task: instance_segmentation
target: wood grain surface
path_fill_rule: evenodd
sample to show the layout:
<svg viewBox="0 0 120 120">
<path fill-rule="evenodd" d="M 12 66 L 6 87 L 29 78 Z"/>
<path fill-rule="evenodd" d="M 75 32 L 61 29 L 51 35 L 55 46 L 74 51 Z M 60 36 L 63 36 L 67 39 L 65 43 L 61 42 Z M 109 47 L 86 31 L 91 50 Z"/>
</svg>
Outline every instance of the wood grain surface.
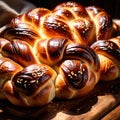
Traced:
<svg viewBox="0 0 120 120">
<path fill-rule="evenodd" d="M 1 101 L 0 104 L 0 120 L 19 120 L 23 119 L 28 120 L 34 120 L 32 119 L 39 120 L 102 120 L 120 120 L 120 79 L 116 79 L 116 80 L 109 82 L 99 82 L 91 93 L 83 98 L 76 99 L 72 100 L 57 100 L 55 99 L 50 103 L 49 104 L 42 107 L 36 108 L 20 108 L 13 105 L 7 101 Z"/>
</svg>

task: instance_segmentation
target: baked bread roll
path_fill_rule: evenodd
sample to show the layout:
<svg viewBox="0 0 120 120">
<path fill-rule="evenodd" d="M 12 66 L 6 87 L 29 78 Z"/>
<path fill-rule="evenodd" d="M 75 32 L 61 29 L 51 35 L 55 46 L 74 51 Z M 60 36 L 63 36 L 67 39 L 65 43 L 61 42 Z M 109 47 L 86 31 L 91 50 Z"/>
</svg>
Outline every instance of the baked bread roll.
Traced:
<svg viewBox="0 0 120 120">
<path fill-rule="evenodd" d="M 119 32 L 119 27 L 114 23 L 109 15 L 103 10 L 99 8 L 95 7 L 90 7 L 86 8 L 74 2 L 67 2 L 56 6 L 53 10 L 49 10 L 45 8 L 37 8 L 29 11 L 14 18 L 10 23 L 6 29 L 1 32 L 0 37 L 0 49 L 1 59 L 9 59 L 11 66 L 8 67 L 8 71 L 6 69 L 6 76 L 0 77 L 1 83 L 1 90 L 5 93 L 6 97 L 9 101 L 15 105 L 20 106 L 39 106 L 47 104 L 55 98 L 64 99 L 70 99 L 79 97 L 87 94 L 92 91 L 95 86 L 98 82 L 100 78 L 100 62 L 99 58 L 97 54 L 98 52 L 94 49 L 94 45 L 90 48 L 93 43 L 98 40 L 103 39 L 105 40 L 114 36 Z M 13 72 L 9 71 L 13 69 Z M 3 73 L 0 71 L 0 75 Z M 1 61 L 1 66 L 3 63 Z M 14 67 L 10 69 L 9 67 Z"/>
<path fill-rule="evenodd" d="M 100 74 L 101 78 L 99 79 L 106 81 L 115 80 L 115 79 L 120 77 L 120 38 L 118 37 L 114 38 L 112 38 L 108 40 L 100 40 L 94 43 L 93 44 L 91 47 L 93 50 L 94 48 L 94 51 L 98 54 L 100 62 L 100 72 L 101 76 Z"/>
</svg>

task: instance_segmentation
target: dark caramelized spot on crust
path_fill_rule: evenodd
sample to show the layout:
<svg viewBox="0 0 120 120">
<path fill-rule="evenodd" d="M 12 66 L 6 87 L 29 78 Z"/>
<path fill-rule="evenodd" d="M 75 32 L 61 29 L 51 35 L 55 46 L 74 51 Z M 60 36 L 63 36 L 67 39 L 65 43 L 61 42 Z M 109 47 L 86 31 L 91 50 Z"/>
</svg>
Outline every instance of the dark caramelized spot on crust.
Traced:
<svg viewBox="0 0 120 120">
<path fill-rule="evenodd" d="M 37 89 L 48 81 L 52 75 L 51 76 L 50 71 L 48 71 L 47 67 L 36 64 L 34 65 L 32 65 L 23 69 L 23 70 L 17 73 L 13 78 L 12 83 L 14 87 L 14 88 L 23 93 L 29 96 L 30 95 L 32 95 Z"/>
<path fill-rule="evenodd" d="M 75 89 L 82 89 L 80 88 L 84 87 L 85 84 L 88 79 L 88 72 L 87 68 L 85 64 L 80 62 L 81 61 L 72 60 L 68 60 L 64 62 L 61 66 L 61 68 L 63 72 L 64 73 L 66 78 L 65 80 L 68 85 Z"/>
</svg>

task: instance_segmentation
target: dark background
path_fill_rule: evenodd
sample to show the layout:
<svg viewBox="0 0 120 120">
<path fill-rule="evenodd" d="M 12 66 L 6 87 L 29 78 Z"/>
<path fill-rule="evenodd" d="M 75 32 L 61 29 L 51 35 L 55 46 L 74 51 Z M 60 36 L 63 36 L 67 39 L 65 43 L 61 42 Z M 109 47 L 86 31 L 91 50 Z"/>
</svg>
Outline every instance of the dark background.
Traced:
<svg viewBox="0 0 120 120">
<path fill-rule="evenodd" d="M 107 11 L 113 18 L 120 18 L 120 0 L 71 0 L 77 2 L 84 6 L 95 5 L 101 7 Z M 38 7 L 44 7 L 50 9 L 54 8 L 57 4 L 67 1 L 71 1 L 69 0 L 27 0 L 30 2 L 34 4 Z"/>
</svg>

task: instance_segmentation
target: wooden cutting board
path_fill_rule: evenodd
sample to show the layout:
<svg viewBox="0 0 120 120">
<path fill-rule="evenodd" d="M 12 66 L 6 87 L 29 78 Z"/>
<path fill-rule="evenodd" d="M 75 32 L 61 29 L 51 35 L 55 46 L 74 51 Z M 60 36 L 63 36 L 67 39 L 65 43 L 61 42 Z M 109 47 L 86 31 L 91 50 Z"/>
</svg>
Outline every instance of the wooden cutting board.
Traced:
<svg viewBox="0 0 120 120">
<path fill-rule="evenodd" d="M 39 120 L 120 120 L 120 79 L 117 79 L 117 80 L 109 82 L 99 82 L 91 93 L 83 98 L 76 99 L 72 100 L 53 100 L 53 102 L 49 103 L 49 104 L 42 107 L 36 108 L 19 108 L 14 106 L 10 103 L 7 101 L 1 101 L 0 104 L 0 118 L 2 118 L 4 120 L 9 120 L 7 119 L 14 120 L 21 120 L 25 119 L 34 120 L 32 119 Z"/>
</svg>

